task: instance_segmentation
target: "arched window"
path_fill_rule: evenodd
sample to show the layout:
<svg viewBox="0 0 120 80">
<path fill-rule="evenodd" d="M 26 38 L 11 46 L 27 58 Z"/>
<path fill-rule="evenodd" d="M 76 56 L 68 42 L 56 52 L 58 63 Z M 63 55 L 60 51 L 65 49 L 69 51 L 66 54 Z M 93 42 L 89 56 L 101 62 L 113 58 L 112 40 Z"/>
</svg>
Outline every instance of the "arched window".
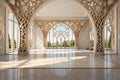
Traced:
<svg viewBox="0 0 120 80">
<path fill-rule="evenodd" d="M 52 28 L 48 34 L 47 39 L 47 47 L 50 48 L 68 48 L 76 46 L 75 45 L 75 37 L 73 32 L 69 27 L 64 24 L 57 24 L 56 26 Z"/>
<path fill-rule="evenodd" d="M 94 30 L 91 26 L 90 33 L 90 47 L 94 47 L 94 38 L 95 40 L 94 34 Z"/>
<path fill-rule="evenodd" d="M 8 51 L 10 53 L 11 52 L 18 51 L 19 45 L 19 34 L 20 36 L 19 31 L 18 23 L 15 16 L 12 11 L 8 8 L 7 11 L 8 12 L 7 15 L 8 13 L 7 19 L 8 21 L 7 26 L 8 36 L 7 40 L 8 38 L 8 49 L 9 47 Z"/>
<path fill-rule="evenodd" d="M 113 31 L 114 31 L 111 25 L 110 19 L 106 19 L 104 29 L 104 41 L 105 45 L 104 43 L 105 49 L 105 51 L 112 51 L 113 43 L 112 44 L 113 40 L 112 38 L 114 37 L 114 35 Z"/>
</svg>

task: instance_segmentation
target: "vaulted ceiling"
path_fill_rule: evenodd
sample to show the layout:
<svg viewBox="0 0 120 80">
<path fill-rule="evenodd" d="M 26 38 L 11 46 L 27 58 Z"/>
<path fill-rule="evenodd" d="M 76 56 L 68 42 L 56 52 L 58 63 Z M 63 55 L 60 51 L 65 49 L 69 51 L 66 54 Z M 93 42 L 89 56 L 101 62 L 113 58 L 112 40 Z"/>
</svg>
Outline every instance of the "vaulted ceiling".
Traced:
<svg viewBox="0 0 120 80">
<path fill-rule="evenodd" d="M 50 18 L 48 17 L 78 17 L 76 18 L 80 17 L 83 18 L 87 18 L 87 16 L 84 11 L 81 7 L 79 3 L 75 0 L 50 0 L 52 1 L 48 3 L 39 10 L 36 16 L 36 18 L 46 17 Z"/>
</svg>

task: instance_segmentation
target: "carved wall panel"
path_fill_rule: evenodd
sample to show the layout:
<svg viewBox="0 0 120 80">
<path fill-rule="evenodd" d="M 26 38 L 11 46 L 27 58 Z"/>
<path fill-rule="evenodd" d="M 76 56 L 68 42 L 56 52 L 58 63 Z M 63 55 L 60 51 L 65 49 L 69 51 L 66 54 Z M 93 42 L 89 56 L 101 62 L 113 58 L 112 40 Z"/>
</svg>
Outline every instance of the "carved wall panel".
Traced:
<svg viewBox="0 0 120 80">
<path fill-rule="evenodd" d="M 5 54 L 5 8 L 2 2 L 0 0 L 0 54 Z"/>
</svg>

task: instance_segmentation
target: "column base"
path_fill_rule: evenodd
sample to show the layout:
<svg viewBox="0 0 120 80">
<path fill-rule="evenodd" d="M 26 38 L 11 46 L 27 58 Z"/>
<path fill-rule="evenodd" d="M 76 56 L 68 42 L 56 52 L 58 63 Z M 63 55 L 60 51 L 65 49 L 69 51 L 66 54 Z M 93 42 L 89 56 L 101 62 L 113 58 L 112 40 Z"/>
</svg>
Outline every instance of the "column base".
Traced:
<svg viewBox="0 0 120 80">
<path fill-rule="evenodd" d="M 18 53 L 18 55 L 29 55 L 28 49 L 26 48 L 19 48 Z"/>
<path fill-rule="evenodd" d="M 106 54 L 103 52 L 94 52 L 94 55 L 97 56 L 104 56 Z"/>
<path fill-rule="evenodd" d="M 47 47 L 42 47 L 42 50 L 45 50 L 46 48 Z"/>
</svg>

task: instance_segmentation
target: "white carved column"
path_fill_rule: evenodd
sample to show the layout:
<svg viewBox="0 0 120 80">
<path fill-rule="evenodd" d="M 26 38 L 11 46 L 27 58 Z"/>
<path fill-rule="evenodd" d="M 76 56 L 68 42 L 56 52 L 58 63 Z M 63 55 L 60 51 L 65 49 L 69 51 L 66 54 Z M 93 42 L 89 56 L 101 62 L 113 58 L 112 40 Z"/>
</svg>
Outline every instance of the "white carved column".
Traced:
<svg viewBox="0 0 120 80">
<path fill-rule="evenodd" d="M 105 19 L 104 14 L 103 14 L 99 16 L 98 15 L 99 19 L 95 21 L 96 30 L 97 34 L 97 38 L 96 51 L 95 49 L 96 53 L 100 54 L 98 53 L 100 53 L 104 54 L 104 50 L 103 41 L 103 31 Z M 103 15 L 103 16 L 102 17 L 102 15 Z"/>
<path fill-rule="evenodd" d="M 96 54 L 104 54 L 104 50 L 103 39 L 103 30 L 105 18 L 107 14 L 111 8 L 115 3 L 117 0 L 111 0 L 113 1 L 109 0 L 76 0 L 80 3 L 84 5 L 83 6 L 88 10 L 88 12 L 91 16 L 92 17 L 95 24 L 97 38 L 96 43 L 97 41 L 95 50 Z"/>
<path fill-rule="evenodd" d="M 47 1 L 45 0 L 15 0 L 10 2 L 10 0 L 5 0 L 9 3 L 8 4 L 11 8 L 16 16 L 17 19 L 19 24 L 20 30 L 20 44 L 18 52 L 19 55 L 25 54 L 24 55 L 28 54 L 28 46 L 27 42 L 28 38 L 28 27 L 32 18 L 32 17 L 35 13 L 38 8 L 43 4 L 43 2 Z"/>
<path fill-rule="evenodd" d="M 79 42 L 78 44 L 79 39 L 78 41 L 79 35 L 79 33 L 78 32 L 74 32 L 75 38 L 76 43 L 75 41 L 76 48 L 79 48 Z"/>
</svg>

